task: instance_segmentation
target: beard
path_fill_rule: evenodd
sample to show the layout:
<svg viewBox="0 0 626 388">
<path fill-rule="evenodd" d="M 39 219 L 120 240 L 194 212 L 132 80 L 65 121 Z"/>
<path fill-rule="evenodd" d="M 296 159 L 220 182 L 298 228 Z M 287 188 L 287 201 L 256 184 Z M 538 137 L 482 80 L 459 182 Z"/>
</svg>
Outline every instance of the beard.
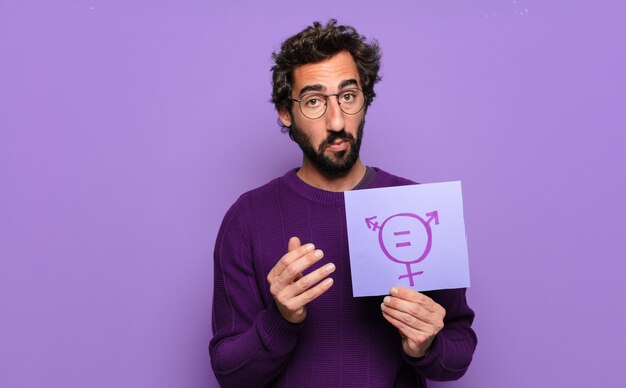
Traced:
<svg viewBox="0 0 626 388">
<path fill-rule="evenodd" d="M 310 140 L 310 137 L 306 134 L 292 121 L 292 125 L 290 129 L 291 138 L 297 143 L 305 155 L 319 171 L 329 176 L 338 176 L 347 173 L 354 165 L 359 158 L 359 155 L 363 132 L 364 124 L 364 117 L 358 127 L 356 139 L 350 134 L 343 129 L 337 132 L 331 132 L 328 136 L 319 146 L 316 150 Z M 333 144 L 337 140 L 342 140 L 347 141 L 350 145 L 347 150 L 335 153 L 332 157 L 327 156 L 324 152 L 329 145 Z"/>
</svg>

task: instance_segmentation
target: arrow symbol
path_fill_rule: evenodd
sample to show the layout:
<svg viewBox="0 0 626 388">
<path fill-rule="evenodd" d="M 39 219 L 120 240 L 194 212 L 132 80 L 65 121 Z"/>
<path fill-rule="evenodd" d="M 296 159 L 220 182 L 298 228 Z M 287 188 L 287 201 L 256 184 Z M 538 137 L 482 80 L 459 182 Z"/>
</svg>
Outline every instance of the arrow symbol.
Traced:
<svg viewBox="0 0 626 388">
<path fill-rule="evenodd" d="M 377 218 L 377 216 L 373 216 L 373 217 L 366 218 L 365 220 L 367 227 L 373 231 L 380 229 L 377 222 L 375 222 L 371 221 Z"/>
<path fill-rule="evenodd" d="M 440 224 L 439 223 L 438 211 L 433 211 L 425 214 L 428 218 L 427 221 L 428 225 L 434 218 L 435 224 L 436 225 Z"/>
</svg>

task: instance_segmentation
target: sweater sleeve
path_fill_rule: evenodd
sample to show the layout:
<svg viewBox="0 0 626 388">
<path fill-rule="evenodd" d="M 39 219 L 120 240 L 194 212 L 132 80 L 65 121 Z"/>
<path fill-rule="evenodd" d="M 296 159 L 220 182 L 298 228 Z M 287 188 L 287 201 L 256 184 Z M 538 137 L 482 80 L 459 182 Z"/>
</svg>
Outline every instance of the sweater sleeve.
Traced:
<svg viewBox="0 0 626 388">
<path fill-rule="evenodd" d="M 221 387 L 249 386 L 254 381 L 259 387 L 270 383 L 284 368 L 295 345 L 300 325 L 292 324 L 284 320 L 273 303 L 268 306 L 264 305 L 253 270 L 252 253 L 242 226 L 236 203 L 226 214 L 217 237 L 214 254 L 214 288 L 212 318 L 213 337 L 209 346 L 212 367 Z"/>
<path fill-rule="evenodd" d="M 457 380 L 465 374 L 471 362 L 473 354 L 477 344 L 477 337 L 471 326 L 475 314 L 467 304 L 465 295 L 466 289 L 450 289 L 429 292 L 425 293 L 439 303 L 447 311 L 444 320 L 444 327 L 436 336 L 427 354 L 423 357 L 418 359 L 410 357 L 403 353 L 405 359 L 425 377 L 430 380 L 441 381 Z"/>
</svg>

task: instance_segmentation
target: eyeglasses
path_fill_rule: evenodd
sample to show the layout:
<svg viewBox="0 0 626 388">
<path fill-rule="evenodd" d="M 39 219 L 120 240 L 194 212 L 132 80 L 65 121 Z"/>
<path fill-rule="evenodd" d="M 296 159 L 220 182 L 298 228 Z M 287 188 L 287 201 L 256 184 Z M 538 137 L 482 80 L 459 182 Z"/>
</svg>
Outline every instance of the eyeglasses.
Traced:
<svg viewBox="0 0 626 388">
<path fill-rule="evenodd" d="M 317 119 L 323 116 L 327 109 L 329 97 L 334 96 L 337 98 L 337 102 L 340 108 L 345 114 L 354 115 L 360 112 L 363 108 L 365 104 L 366 98 L 363 92 L 359 89 L 355 88 L 347 89 L 335 94 L 309 93 L 302 96 L 301 99 L 296 99 L 290 98 L 293 102 L 298 102 L 301 111 L 304 116 L 310 119 Z"/>
</svg>

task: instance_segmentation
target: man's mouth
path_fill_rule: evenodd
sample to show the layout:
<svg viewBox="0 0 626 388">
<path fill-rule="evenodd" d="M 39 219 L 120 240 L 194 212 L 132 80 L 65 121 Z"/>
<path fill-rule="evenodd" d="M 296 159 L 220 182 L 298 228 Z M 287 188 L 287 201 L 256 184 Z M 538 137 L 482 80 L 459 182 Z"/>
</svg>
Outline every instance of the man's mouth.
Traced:
<svg viewBox="0 0 626 388">
<path fill-rule="evenodd" d="M 343 139 L 336 139 L 336 140 L 329 144 L 328 144 L 327 148 L 332 151 L 335 152 L 345 151 L 348 147 L 349 146 L 349 142 L 347 140 Z"/>
</svg>

